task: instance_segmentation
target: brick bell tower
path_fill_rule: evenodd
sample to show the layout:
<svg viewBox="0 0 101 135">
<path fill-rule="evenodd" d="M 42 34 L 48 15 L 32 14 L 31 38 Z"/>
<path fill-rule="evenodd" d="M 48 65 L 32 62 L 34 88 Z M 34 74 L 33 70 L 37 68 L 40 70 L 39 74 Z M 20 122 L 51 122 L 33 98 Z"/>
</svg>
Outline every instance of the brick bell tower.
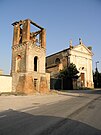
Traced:
<svg viewBox="0 0 101 135">
<path fill-rule="evenodd" d="M 42 93 L 46 93 L 49 92 L 50 86 L 50 74 L 45 71 L 46 52 L 46 30 L 40 26 L 29 19 L 25 19 L 27 20 L 20 20 L 19 22 L 15 22 L 12 24 L 14 27 L 13 37 L 12 52 L 12 64 L 11 68 L 12 80 L 12 91 L 15 92 L 19 93 L 32 94 L 36 92 Z M 35 27 L 35 30 L 38 29 L 37 31 L 31 32 L 31 26 Z"/>
</svg>

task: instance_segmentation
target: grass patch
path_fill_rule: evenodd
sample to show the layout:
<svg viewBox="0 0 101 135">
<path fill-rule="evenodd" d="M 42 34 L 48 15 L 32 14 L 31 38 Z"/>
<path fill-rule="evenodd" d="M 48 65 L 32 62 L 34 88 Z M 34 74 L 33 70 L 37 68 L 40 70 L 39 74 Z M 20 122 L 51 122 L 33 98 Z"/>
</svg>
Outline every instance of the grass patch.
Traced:
<svg viewBox="0 0 101 135">
<path fill-rule="evenodd" d="M 12 92 L 2 92 L 1 91 L 0 96 L 12 96 L 10 95 L 19 96 L 23 96 L 28 95 L 24 93 Z"/>
</svg>

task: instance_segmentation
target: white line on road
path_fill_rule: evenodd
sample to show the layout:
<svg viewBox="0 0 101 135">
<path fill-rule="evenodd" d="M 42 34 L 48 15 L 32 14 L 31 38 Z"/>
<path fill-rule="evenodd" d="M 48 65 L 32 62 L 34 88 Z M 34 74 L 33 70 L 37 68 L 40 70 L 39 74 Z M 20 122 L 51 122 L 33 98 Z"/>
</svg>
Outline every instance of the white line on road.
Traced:
<svg viewBox="0 0 101 135">
<path fill-rule="evenodd" d="M 4 115 L 0 116 L 0 118 L 3 118 L 7 116 L 8 115 Z"/>
<path fill-rule="evenodd" d="M 52 102 L 45 104 L 48 105 L 52 105 L 59 102 L 60 101 L 55 101 L 57 102 Z"/>
<path fill-rule="evenodd" d="M 34 107 L 34 108 L 22 109 L 21 112 L 25 112 L 35 109 L 40 108 L 38 107 Z"/>
</svg>

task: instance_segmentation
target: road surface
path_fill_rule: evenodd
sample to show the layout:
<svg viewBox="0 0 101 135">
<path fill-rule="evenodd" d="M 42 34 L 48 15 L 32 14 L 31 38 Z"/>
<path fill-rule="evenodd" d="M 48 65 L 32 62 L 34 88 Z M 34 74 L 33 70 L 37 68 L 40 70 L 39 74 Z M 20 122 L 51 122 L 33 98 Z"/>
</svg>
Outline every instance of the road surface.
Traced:
<svg viewBox="0 0 101 135">
<path fill-rule="evenodd" d="M 65 97 L 60 100 L 61 99 L 57 99 L 57 102 L 47 102 L 46 104 L 42 104 L 34 103 L 34 105 L 33 106 L 25 107 L 26 105 L 25 106 L 21 108 L 21 107 L 16 109 L 16 103 L 15 106 L 15 110 L 12 106 L 12 108 L 8 108 L 2 111 L 0 111 L 0 135 L 101 135 L 101 92 L 100 90 L 98 91 L 73 91 L 69 91 L 69 95 L 68 93 L 66 94 L 62 93 L 61 96 Z M 47 100 L 49 99 L 49 96 L 46 96 Z M 26 97 L 26 101 L 27 99 L 29 100 L 31 99 Z M 10 101 L 8 99 L 8 105 Z M 78 95 L 74 93 L 79 93 Z M 57 98 L 61 98 L 59 97 L 57 96 Z M 40 102 L 42 102 L 41 99 Z M 21 101 L 20 104 L 22 104 Z M 8 98 L 7 96 L 6 99 Z"/>
</svg>

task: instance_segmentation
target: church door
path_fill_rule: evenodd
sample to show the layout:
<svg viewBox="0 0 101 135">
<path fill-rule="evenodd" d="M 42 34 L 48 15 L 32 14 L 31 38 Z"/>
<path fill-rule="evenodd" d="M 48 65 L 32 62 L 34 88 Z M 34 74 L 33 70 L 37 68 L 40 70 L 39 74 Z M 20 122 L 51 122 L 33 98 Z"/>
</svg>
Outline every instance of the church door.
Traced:
<svg viewBox="0 0 101 135">
<path fill-rule="evenodd" d="M 85 74 L 83 73 L 81 73 L 81 87 L 84 87 L 85 85 Z"/>
</svg>

